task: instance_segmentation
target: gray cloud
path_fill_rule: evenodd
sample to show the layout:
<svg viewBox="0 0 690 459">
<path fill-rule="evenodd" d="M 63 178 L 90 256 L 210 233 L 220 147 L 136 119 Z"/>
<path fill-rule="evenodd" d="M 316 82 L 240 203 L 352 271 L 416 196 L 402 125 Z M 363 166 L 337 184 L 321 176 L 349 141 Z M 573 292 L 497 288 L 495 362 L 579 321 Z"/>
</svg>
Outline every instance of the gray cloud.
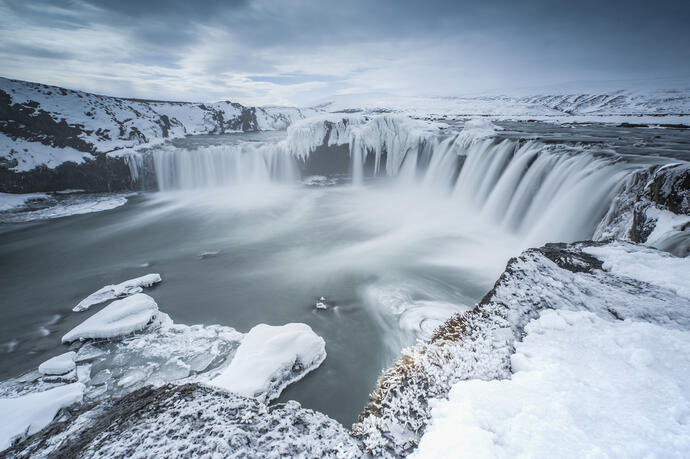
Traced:
<svg viewBox="0 0 690 459">
<path fill-rule="evenodd" d="M 247 103 L 299 103 L 337 92 L 386 91 L 412 95 L 454 95 L 497 88 L 550 84 L 573 80 L 653 78 L 690 75 L 690 3 L 683 1 L 525 1 L 373 1 L 323 2 L 303 0 L 280 1 L 260 0 L 150 1 L 64 0 L 52 1 L 0 0 L 0 65 L 3 75 L 124 96 L 202 100 L 228 98 Z"/>
</svg>

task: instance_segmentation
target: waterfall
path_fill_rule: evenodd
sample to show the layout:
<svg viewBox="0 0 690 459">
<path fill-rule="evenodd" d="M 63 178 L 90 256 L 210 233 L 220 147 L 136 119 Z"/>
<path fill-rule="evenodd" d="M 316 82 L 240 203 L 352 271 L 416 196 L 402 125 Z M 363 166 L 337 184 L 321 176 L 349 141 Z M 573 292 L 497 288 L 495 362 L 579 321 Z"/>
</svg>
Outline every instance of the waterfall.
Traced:
<svg viewBox="0 0 690 459">
<path fill-rule="evenodd" d="M 264 184 L 276 182 L 295 182 L 299 177 L 296 157 L 285 153 L 279 144 L 265 144 L 241 143 L 234 145 L 226 145 L 206 146 L 193 149 L 166 147 L 153 150 L 152 154 L 159 191 L 182 189 L 224 187 L 245 184 Z"/>
<path fill-rule="evenodd" d="M 470 214 L 521 238 L 533 246 L 552 241 L 569 241 L 592 238 L 603 232 L 596 228 L 621 213 L 612 211 L 631 176 L 643 169 L 664 163 L 661 158 L 631 161 L 613 152 L 586 145 L 548 144 L 535 140 L 499 139 L 496 134 L 499 128 L 485 120 L 467 122 L 462 130 L 450 132 L 438 124 L 396 116 L 365 117 L 361 116 L 335 119 L 304 120 L 291 126 L 285 139 L 278 142 L 245 142 L 187 149 L 166 145 L 150 152 L 159 190 L 187 189 L 281 182 L 297 182 L 308 167 L 310 155 L 318 149 L 327 155 L 329 146 L 346 145 L 350 156 L 350 171 L 354 185 L 361 185 L 368 176 L 389 176 L 400 185 L 432 188 L 445 193 L 458 204 L 459 212 L 467 210 Z M 145 163 L 139 158 L 127 158 L 134 180 L 141 175 Z M 626 215 L 618 234 L 624 235 L 632 217 Z"/>
</svg>

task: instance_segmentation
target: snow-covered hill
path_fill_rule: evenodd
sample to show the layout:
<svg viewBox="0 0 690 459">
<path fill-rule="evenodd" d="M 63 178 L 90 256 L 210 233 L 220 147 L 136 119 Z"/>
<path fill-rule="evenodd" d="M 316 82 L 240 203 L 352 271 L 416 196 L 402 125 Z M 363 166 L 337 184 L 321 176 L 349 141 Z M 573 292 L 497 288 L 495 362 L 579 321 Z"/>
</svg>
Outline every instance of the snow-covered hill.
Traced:
<svg viewBox="0 0 690 459">
<path fill-rule="evenodd" d="M 687 124 L 690 119 L 690 81 L 678 80 L 656 88 L 645 88 L 622 82 L 614 84 L 558 86 L 530 89 L 522 89 L 455 97 L 406 97 L 387 94 L 355 94 L 335 96 L 321 101 L 315 105 L 315 109 L 331 112 L 356 113 L 381 113 L 396 112 L 418 117 L 435 117 L 458 118 L 473 116 L 486 116 L 498 119 L 540 119 L 558 121 L 595 121 Z"/>
<path fill-rule="evenodd" d="M 53 168 L 67 161 L 79 163 L 96 155 L 113 152 L 147 143 L 159 143 L 166 139 L 195 134 L 284 129 L 294 121 L 305 117 L 303 110 L 286 107 L 248 107 L 228 101 L 209 103 L 174 102 L 128 99 L 104 96 L 34 83 L 0 78 L 0 166 L 16 172 L 28 171 L 42 165 Z"/>
</svg>

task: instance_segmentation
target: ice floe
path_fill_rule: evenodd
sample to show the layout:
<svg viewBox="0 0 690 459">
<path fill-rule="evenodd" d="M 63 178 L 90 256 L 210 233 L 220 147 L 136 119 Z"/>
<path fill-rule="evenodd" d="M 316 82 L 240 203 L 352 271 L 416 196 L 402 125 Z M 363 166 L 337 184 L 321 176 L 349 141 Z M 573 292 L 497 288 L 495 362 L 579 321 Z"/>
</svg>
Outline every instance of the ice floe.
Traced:
<svg viewBox="0 0 690 459">
<path fill-rule="evenodd" d="M 308 325 L 300 323 L 291 323 L 281 326 L 272 326 L 260 324 L 251 329 L 244 338 L 229 366 L 219 375 L 210 381 L 211 384 L 241 395 L 254 397 L 263 402 L 267 402 L 279 396 L 283 389 L 319 366 L 326 357 L 325 341 L 315 333 Z"/>
<path fill-rule="evenodd" d="M 73 351 L 70 351 L 51 358 L 39 365 L 38 370 L 42 375 L 64 375 L 72 371 L 77 367 L 75 361 L 77 353 Z"/>
<path fill-rule="evenodd" d="M 162 281 L 160 274 L 154 273 L 141 276 L 136 278 L 130 279 L 118 284 L 105 286 L 90 295 L 74 307 L 73 311 L 77 312 L 84 311 L 95 305 L 118 298 L 131 295 L 142 292 L 144 288 L 150 287 Z"/>
<path fill-rule="evenodd" d="M 157 316 L 159 311 L 156 302 L 148 295 L 141 293 L 137 293 L 129 297 L 115 301 L 83 322 L 63 336 L 62 343 L 69 343 L 77 340 L 94 339 L 109 339 L 126 335 L 144 328 Z"/>
<path fill-rule="evenodd" d="M 84 385 L 79 382 L 61 386 L 42 392 L 28 394 L 17 397 L 0 399 L 0 451 L 7 449 L 13 441 L 24 436 L 34 434 L 50 423 L 61 408 L 71 405 L 82 400 Z"/>
</svg>

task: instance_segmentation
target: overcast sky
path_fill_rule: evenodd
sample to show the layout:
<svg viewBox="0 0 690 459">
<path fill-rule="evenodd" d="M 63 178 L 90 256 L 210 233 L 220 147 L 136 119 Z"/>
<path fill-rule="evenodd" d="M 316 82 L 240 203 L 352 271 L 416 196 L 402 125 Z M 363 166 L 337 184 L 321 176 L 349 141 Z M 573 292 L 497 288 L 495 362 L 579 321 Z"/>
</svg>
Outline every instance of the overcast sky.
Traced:
<svg viewBox="0 0 690 459">
<path fill-rule="evenodd" d="M 111 95 L 174 100 L 212 101 L 227 99 L 249 104 L 305 104 L 335 94 L 371 92 L 429 96 L 452 96 L 497 89 L 547 85 L 580 80 L 611 80 L 690 76 L 690 1 L 544 0 L 465 1 L 289 0 L 182 0 L 82 0 L 62 1 L 0 0 L 0 75 Z"/>
</svg>

